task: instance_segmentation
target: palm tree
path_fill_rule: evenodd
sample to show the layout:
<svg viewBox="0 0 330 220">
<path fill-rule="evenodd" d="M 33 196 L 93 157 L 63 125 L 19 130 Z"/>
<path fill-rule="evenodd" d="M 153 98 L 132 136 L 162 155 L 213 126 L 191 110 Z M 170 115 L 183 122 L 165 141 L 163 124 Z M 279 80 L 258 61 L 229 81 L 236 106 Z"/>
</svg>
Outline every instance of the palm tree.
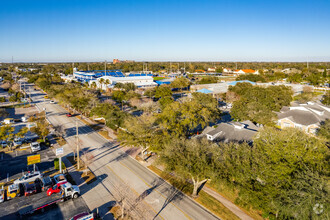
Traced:
<svg viewBox="0 0 330 220">
<path fill-rule="evenodd" d="M 99 81 L 101 85 L 101 89 L 103 89 L 104 82 L 105 82 L 104 78 L 101 78 Z"/>
<path fill-rule="evenodd" d="M 95 81 L 94 82 L 93 81 L 91 85 L 92 87 L 94 90 L 97 86 Z"/>
</svg>

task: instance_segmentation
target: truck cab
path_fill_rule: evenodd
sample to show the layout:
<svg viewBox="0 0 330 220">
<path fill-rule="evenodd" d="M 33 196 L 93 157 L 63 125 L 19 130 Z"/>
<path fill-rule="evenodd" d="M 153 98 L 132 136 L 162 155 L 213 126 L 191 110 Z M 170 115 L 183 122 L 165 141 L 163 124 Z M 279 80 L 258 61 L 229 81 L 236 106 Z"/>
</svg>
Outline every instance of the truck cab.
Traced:
<svg viewBox="0 0 330 220">
<path fill-rule="evenodd" d="M 80 194 L 80 190 L 78 186 L 77 185 L 73 185 L 69 183 L 64 183 L 66 184 L 61 185 L 62 191 L 61 193 L 63 198 L 76 199 Z"/>
<path fill-rule="evenodd" d="M 20 196 L 20 188 L 18 184 L 13 184 L 9 186 L 7 190 L 7 198 L 8 200 L 14 198 L 18 196 Z"/>
</svg>

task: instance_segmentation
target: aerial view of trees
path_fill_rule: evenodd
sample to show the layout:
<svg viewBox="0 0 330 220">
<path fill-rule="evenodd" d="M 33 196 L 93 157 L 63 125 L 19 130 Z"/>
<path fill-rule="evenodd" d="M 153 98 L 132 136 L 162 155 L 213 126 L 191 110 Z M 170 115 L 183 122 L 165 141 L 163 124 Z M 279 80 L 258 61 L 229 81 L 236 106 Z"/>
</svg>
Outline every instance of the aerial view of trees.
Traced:
<svg viewBox="0 0 330 220">
<path fill-rule="evenodd" d="M 229 91 L 234 93 L 241 98 L 233 103 L 233 107 L 231 111 L 231 116 L 235 119 L 240 121 L 249 120 L 255 123 L 265 124 L 263 125 L 272 124 L 273 119 L 275 115 L 274 111 L 278 111 L 284 106 L 288 106 L 292 100 L 293 93 L 290 88 L 283 86 L 272 86 L 265 88 L 254 86 L 249 83 L 237 83 L 237 85 L 229 87 Z"/>
</svg>

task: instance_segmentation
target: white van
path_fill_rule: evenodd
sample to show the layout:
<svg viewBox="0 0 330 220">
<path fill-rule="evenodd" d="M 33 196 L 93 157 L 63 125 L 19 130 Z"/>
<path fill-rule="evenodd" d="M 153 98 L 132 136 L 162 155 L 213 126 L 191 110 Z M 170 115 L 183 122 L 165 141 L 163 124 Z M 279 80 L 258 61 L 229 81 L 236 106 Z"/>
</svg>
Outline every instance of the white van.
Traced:
<svg viewBox="0 0 330 220">
<path fill-rule="evenodd" d="M 14 119 L 12 118 L 7 118 L 5 119 L 4 120 L 4 124 L 10 124 L 14 123 Z"/>
<path fill-rule="evenodd" d="M 33 142 L 30 144 L 32 152 L 40 151 L 41 150 L 39 142 Z"/>
<path fill-rule="evenodd" d="M 21 118 L 22 123 L 23 122 L 27 122 L 28 118 L 24 116 L 22 117 Z"/>
</svg>

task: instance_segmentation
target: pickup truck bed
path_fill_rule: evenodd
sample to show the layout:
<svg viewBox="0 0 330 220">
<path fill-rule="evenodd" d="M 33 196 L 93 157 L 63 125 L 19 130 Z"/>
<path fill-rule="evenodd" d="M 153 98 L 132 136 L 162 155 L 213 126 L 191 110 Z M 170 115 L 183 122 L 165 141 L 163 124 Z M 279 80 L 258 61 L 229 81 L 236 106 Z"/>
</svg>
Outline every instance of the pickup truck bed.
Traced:
<svg viewBox="0 0 330 220">
<path fill-rule="evenodd" d="M 46 192 L 42 192 L 26 197 L 23 198 L 26 200 L 28 200 L 28 202 L 26 201 L 27 202 L 22 201 L 23 204 L 31 204 L 26 206 L 21 206 L 21 208 L 18 212 L 19 215 L 22 216 L 27 214 L 31 214 L 38 210 L 46 207 L 50 205 L 55 204 L 61 201 L 62 201 L 62 197 L 60 193 L 57 193 L 50 196 L 47 196 Z"/>
</svg>

